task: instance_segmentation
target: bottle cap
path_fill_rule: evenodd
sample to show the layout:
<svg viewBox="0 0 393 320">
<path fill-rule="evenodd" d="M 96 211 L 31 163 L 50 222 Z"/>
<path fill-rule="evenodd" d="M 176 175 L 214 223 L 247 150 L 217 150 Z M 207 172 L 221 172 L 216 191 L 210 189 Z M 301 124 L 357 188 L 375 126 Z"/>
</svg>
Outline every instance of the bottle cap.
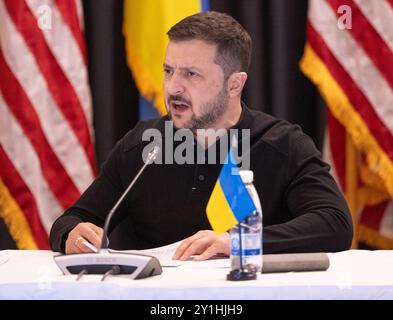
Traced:
<svg viewBox="0 0 393 320">
<path fill-rule="evenodd" d="M 253 171 L 249 170 L 242 170 L 240 171 L 239 172 L 239 173 L 244 183 L 252 183 L 253 181 L 254 176 Z"/>
</svg>

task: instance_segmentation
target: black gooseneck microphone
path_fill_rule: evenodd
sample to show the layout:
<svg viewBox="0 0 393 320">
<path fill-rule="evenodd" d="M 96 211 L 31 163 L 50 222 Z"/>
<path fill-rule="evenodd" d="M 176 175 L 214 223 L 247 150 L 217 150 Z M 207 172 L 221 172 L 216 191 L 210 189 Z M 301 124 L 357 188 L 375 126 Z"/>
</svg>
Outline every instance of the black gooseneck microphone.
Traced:
<svg viewBox="0 0 393 320">
<path fill-rule="evenodd" d="M 99 249 L 103 250 L 108 249 L 108 243 L 109 243 L 107 235 L 111 219 L 115 212 L 123 201 L 142 173 L 145 169 L 147 165 L 151 164 L 155 160 L 157 156 L 160 151 L 160 149 L 158 146 L 154 146 L 150 151 L 147 156 L 147 158 L 144 164 L 134 178 L 130 183 L 118 200 L 112 208 L 109 213 L 105 221 L 103 232 L 103 234 L 101 244 L 101 248 Z"/>
<path fill-rule="evenodd" d="M 98 253 L 85 253 L 65 255 L 59 255 L 54 257 L 55 262 L 65 275 L 70 274 L 78 274 L 77 281 L 84 275 L 89 274 L 103 274 L 102 281 L 109 275 L 121 274 L 126 275 L 132 279 L 139 279 L 161 274 L 162 270 L 161 266 L 157 258 L 147 255 L 123 252 L 111 252 L 108 248 L 108 240 L 107 235 L 110 222 L 114 214 L 122 202 L 147 166 L 155 160 L 160 150 L 159 146 L 155 146 L 150 151 L 144 164 L 110 211 L 105 221 L 101 246 Z"/>
</svg>

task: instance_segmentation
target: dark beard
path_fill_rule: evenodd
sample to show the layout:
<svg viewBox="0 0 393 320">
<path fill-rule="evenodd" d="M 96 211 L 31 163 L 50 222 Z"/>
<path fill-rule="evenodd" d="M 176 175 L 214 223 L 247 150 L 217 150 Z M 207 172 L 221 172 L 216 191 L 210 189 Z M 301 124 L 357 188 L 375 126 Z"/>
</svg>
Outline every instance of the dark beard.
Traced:
<svg viewBox="0 0 393 320">
<path fill-rule="evenodd" d="M 215 123 L 226 111 L 228 107 L 228 96 L 225 83 L 221 90 L 213 100 L 208 102 L 204 104 L 202 110 L 204 111 L 201 116 L 197 117 L 193 114 L 189 122 L 185 124 L 185 128 L 192 130 L 203 129 L 207 129 L 211 127 L 211 125 Z"/>
</svg>

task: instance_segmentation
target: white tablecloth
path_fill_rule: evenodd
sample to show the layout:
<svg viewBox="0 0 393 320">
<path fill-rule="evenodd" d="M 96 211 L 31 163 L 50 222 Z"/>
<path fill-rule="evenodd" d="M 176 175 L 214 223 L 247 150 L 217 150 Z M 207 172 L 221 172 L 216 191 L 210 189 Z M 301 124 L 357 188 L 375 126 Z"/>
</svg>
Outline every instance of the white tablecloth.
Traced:
<svg viewBox="0 0 393 320">
<path fill-rule="evenodd" d="M 48 251 L 21 251 L 6 250 L 0 252 L 0 299 L 150 299 L 177 299 L 236 300 L 289 299 L 393 299 L 393 251 L 377 251 L 351 250 L 339 253 L 329 254 L 330 266 L 327 271 L 271 274 L 259 274 L 257 280 L 241 282 L 226 281 L 226 276 L 229 271 L 226 263 L 212 261 L 200 262 L 189 262 L 177 267 L 165 267 L 161 275 L 139 280 L 132 280 L 119 276 L 108 276 L 104 282 L 100 282 L 101 276 L 95 275 L 86 275 L 78 282 L 75 275 L 63 276 L 52 258 L 55 253 Z"/>
</svg>

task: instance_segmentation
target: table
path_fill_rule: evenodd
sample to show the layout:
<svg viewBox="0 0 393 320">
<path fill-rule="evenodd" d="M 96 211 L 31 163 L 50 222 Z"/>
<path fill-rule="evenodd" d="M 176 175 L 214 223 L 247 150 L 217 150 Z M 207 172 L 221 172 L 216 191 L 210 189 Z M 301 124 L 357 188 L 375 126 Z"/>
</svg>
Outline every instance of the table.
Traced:
<svg viewBox="0 0 393 320">
<path fill-rule="evenodd" d="M 77 282 L 75 275 L 63 276 L 52 258 L 56 253 L 49 251 L 0 250 L 0 299 L 95 299 L 182 300 L 251 300 L 274 299 L 393 299 L 393 251 L 378 250 L 374 251 L 360 250 L 352 250 L 336 253 L 329 253 L 330 266 L 327 271 L 277 273 L 273 274 L 259 274 L 257 281 L 233 282 L 226 280 L 226 275 L 229 271 L 229 259 L 218 263 L 214 261 L 196 262 L 189 261 L 178 267 L 164 267 L 161 275 L 144 279 L 134 280 L 119 276 L 110 276 L 102 283 L 100 275 L 87 275 Z"/>
</svg>

